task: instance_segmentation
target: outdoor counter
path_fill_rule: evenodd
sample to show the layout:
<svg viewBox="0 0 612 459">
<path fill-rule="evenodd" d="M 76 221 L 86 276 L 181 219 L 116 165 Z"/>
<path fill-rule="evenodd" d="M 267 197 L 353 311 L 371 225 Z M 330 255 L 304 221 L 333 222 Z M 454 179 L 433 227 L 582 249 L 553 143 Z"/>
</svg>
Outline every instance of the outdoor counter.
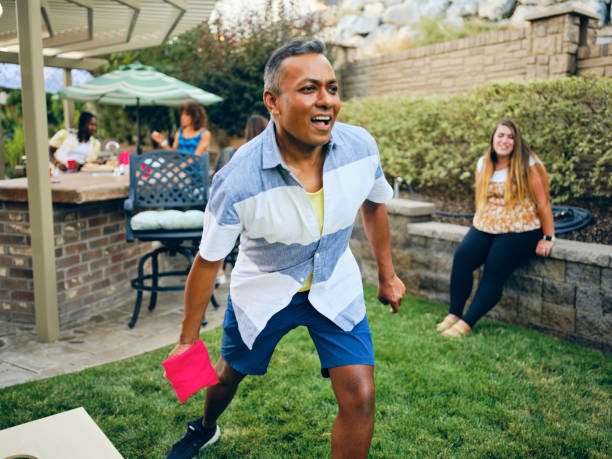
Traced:
<svg viewBox="0 0 612 459">
<path fill-rule="evenodd" d="M 97 201 L 105 201 L 113 199 L 124 199 L 128 196 L 129 184 L 129 175 L 117 176 L 97 176 L 89 173 L 61 174 L 51 179 L 52 202 L 78 204 Z M 0 201 L 27 202 L 27 177 L 0 181 Z"/>
<path fill-rule="evenodd" d="M 151 243 L 127 243 L 125 239 L 126 222 L 123 203 L 129 192 L 129 176 L 98 176 L 88 173 L 76 173 L 53 177 L 51 183 L 59 317 L 60 325 L 91 319 L 104 310 L 135 301 L 136 293 L 130 286 L 130 279 L 137 276 L 137 263 L 141 256 L 152 248 Z M 0 319 L 23 323 L 34 323 L 34 289 L 32 277 L 32 255 L 28 208 L 27 178 L 0 180 Z"/>
</svg>

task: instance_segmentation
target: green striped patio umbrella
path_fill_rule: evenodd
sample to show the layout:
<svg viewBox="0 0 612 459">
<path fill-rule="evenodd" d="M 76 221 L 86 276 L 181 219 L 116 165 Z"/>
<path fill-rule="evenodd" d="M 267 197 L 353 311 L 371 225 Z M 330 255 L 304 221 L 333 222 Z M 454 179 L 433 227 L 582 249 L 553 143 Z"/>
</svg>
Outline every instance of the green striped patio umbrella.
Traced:
<svg viewBox="0 0 612 459">
<path fill-rule="evenodd" d="M 222 101 L 221 97 L 176 79 L 157 71 L 152 67 L 136 63 L 126 66 L 121 66 L 118 70 L 99 76 L 83 84 L 66 88 L 58 93 L 60 97 L 75 101 L 100 103 L 113 105 L 128 106 L 154 105 L 177 106 L 192 99 L 203 105 L 209 105 Z M 138 154 L 141 150 L 140 127 L 140 118 L 137 110 L 138 148 Z"/>
</svg>

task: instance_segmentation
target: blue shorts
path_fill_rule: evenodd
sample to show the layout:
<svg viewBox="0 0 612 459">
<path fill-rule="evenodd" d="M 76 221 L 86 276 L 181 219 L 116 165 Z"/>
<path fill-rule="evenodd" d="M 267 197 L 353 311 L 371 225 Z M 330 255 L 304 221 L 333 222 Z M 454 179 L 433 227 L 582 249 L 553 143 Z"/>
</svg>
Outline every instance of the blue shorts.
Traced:
<svg viewBox="0 0 612 459">
<path fill-rule="evenodd" d="M 329 377 L 329 368 L 357 364 L 374 365 L 374 351 L 367 316 L 349 332 L 343 330 L 316 310 L 308 300 L 308 292 L 298 292 L 287 306 L 272 317 L 257 337 L 250 351 L 241 338 L 230 298 L 229 297 L 223 325 L 223 334 L 221 354 L 224 360 L 234 369 L 242 374 L 257 375 L 265 374 L 275 348 L 280 339 L 291 330 L 302 325 L 307 327 L 319 355 L 321 366 L 321 372 L 324 377 Z"/>
</svg>

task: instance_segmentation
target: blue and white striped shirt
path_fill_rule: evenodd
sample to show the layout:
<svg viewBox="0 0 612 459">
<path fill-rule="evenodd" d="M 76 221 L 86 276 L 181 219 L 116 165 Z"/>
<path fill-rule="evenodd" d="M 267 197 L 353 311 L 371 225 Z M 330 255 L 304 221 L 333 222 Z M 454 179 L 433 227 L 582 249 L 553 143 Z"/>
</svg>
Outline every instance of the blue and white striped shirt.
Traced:
<svg viewBox="0 0 612 459">
<path fill-rule="evenodd" d="M 230 293 L 241 336 L 245 344 L 250 348 L 271 317 L 286 306 L 312 272 L 312 285 L 308 297 L 314 308 L 347 332 L 363 319 L 365 312 L 361 275 L 356 261 L 348 246 L 357 213 L 366 199 L 378 203 L 386 203 L 393 193 L 382 172 L 378 150 L 374 138 L 362 128 L 339 123 L 334 124 L 329 143 L 324 146 L 325 156 L 323 171 L 324 205 L 324 223 L 321 235 L 313 208 L 305 190 L 283 161 L 275 138 L 275 126 L 272 120 L 264 132 L 240 148 L 229 163 L 214 176 L 210 197 L 205 213 L 203 234 L 199 250 L 204 259 L 212 261 L 224 258 L 233 248 L 236 238 L 240 236 L 239 254 L 231 276 Z"/>
</svg>

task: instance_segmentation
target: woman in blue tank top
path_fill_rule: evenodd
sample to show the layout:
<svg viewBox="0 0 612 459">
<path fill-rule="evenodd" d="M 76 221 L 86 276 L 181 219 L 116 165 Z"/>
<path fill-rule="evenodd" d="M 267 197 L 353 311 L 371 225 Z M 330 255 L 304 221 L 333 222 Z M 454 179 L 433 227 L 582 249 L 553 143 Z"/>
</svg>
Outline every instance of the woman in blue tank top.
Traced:
<svg viewBox="0 0 612 459">
<path fill-rule="evenodd" d="M 207 120 L 207 116 L 203 107 L 194 102 L 186 102 L 179 107 L 181 128 L 174 138 L 171 148 L 169 143 L 161 133 L 154 131 L 151 136 L 162 148 L 182 151 L 201 155 L 207 151 L 210 143 L 211 136 L 210 132 L 205 127 Z"/>
</svg>

